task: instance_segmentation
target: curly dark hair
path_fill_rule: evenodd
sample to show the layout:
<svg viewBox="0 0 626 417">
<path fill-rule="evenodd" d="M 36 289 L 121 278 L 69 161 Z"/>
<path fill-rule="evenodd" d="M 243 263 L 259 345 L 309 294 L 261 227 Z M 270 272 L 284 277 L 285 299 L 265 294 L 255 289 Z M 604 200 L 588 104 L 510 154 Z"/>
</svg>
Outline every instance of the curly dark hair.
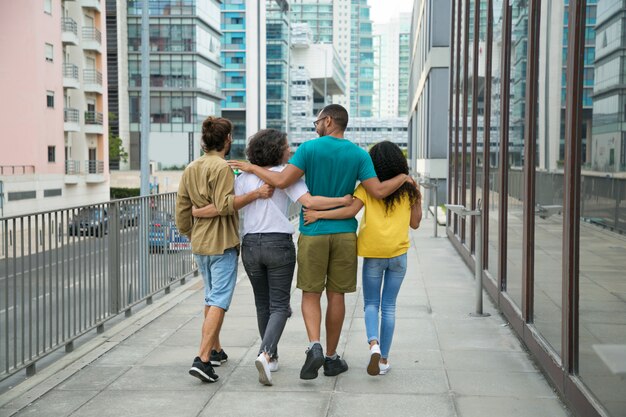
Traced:
<svg viewBox="0 0 626 417">
<path fill-rule="evenodd" d="M 228 135 L 232 133 L 233 127 L 232 122 L 227 119 L 219 117 L 209 116 L 203 121 L 202 128 L 202 139 L 201 137 L 203 151 L 206 152 L 214 150 L 219 152 L 224 149 Z"/>
<path fill-rule="evenodd" d="M 283 155 L 287 141 L 287 134 L 281 131 L 274 129 L 263 129 L 252 136 L 246 150 L 246 154 L 249 161 L 253 164 L 264 167 L 269 166 L 276 166 L 282 164 Z"/>
<path fill-rule="evenodd" d="M 409 174 L 408 164 L 406 159 L 400 148 L 395 144 L 389 141 L 382 141 L 373 146 L 369 151 L 377 176 L 381 182 L 392 178 L 400 174 Z M 400 202 L 402 198 L 406 196 L 409 200 L 411 206 L 417 203 L 421 196 L 419 191 L 412 183 L 405 183 L 390 195 L 383 199 L 387 214 L 394 209 L 395 204 Z"/>
</svg>

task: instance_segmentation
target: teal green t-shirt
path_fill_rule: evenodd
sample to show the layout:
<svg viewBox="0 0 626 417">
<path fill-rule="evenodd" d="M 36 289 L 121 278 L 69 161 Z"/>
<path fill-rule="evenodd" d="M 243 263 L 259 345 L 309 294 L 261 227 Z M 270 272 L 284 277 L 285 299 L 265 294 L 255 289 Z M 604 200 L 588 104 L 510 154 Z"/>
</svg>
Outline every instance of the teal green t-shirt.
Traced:
<svg viewBox="0 0 626 417">
<path fill-rule="evenodd" d="M 353 193 L 357 182 L 376 177 L 376 173 L 371 159 L 368 153 L 347 139 L 340 139 L 329 136 L 324 136 L 301 144 L 289 162 L 304 172 L 306 185 L 313 196 L 338 197 Z M 357 219 L 330 220 L 322 219 L 308 225 L 304 225 L 304 220 L 301 212 L 299 229 L 302 234 L 311 236 L 329 234 L 357 232 Z"/>
</svg>

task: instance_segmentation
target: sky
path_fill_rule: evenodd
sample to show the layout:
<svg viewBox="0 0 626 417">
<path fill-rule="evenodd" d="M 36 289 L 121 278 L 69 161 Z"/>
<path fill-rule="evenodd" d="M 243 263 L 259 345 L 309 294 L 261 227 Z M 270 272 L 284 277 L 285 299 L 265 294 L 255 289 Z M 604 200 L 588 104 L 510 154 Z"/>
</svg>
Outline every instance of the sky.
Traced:
<svg viewBox="0 0 626 417">
<path fill-rule="evenodd" d="M 371 6 L 370 15 L 373 23 L 384 23 L 388 22 L 390 18 L 401 12 L 411 12 L 413 8 L 414 0 L 368 0 L 369 5 Z"/>
</svg>

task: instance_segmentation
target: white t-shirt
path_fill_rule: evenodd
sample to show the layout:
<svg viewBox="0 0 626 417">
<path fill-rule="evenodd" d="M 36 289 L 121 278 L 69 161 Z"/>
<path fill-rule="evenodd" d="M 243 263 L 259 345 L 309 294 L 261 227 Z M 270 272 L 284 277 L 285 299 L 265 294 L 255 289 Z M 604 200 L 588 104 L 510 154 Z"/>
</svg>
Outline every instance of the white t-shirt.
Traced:
<svg viewBox="0 0 626 417">
<path fill-rule="evenodd" d="M 287 218 L 287 211 L 290 204 L 290 200 L 295 202 L 309 191 L 303 179 L 301 177 L 298 181 L 283 190 L 276 188 L 271 198 L 267 199 L 258 199 L 241 209 L 243 216 L 243 225 L 241 235 L 242 237 L 249 233 L 286 233 L 291 234 L 295 233 L 295 229 L 293 225 Z M 235 179 L 235 195 L 242 195 L 257 189 L 263 185 L 265 182 L 253 174 L 244 172 Z M 282 165 L 270 168 L 271 171 L 280 172 L 286 167 Z"/>
</svg>

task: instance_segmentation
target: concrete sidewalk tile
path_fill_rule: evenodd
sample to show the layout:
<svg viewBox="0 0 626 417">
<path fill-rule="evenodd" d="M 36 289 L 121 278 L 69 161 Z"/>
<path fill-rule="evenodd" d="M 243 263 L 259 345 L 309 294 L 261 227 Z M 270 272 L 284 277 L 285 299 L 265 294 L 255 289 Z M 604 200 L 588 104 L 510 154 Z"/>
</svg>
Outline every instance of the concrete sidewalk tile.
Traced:
<svg viewBox="0 0 626 417">
<path fill-rule="evenodd" d="M 270 391 L 305 392 L 319 392 L 332 391 L 337 377 L 326 377 L 323 373 L 323 368 L 320 368 L 319 374 L 317 378 L 312 380 L 303 380 L 299 378 L 299 368 L 283 368 L 276 372 L 272 373 L 273 386 L 269 387 L 263 385 L 258 382 L 258 372 L 256 368 L 253 364 L 245 364 L 245 366 L 238 366 L 229 377 L 223 387 L 223 391 L 228 392 L 244 391 L 249 392 L 259 391 L 266 392 Z"/>
<path fill-rule="evenodd" d="M 445 374 L 443 370 L 421 370 L 397 369 L 393 368 L 394 362 L 390 360 L 392 368 L 390 372 L 385 375 L 371 376 L 366 373 L 365 366 L 359 367 L 354 366 L 347 372 L 339 375 L 336 388 L 337 392 L 382 394 L 383 393 L 392 394 L 440 394 L 449 392 Z"/>
<path fill-rule="evenodd" d="M 132 345 L 119 345 L 96 360 L 94 363 L 99 366 L 116 366 L 133 365 L 139 362 L 156 348 L 154 346 Z"/>
<path fill-rule="evenodd" d="M 66 392 L 53 390 L 33 403 L 22 409 L 17 413 L 13 417 L 63 417 L 71 415 L 73 412 L 98 394 L 98 391 L 78 391 L 74 392 L 70 395 Z M 5 415 L 3 409 L 1 409 L 2 415 Z"/>
<path fill-rule="evenodd" d="M 263 391 L 243 391 L 235 392 L 221 391 L 214 396 L 199 417 L 249 417 L 253 415 L 257 417 L 325 417 L 329 406 L 331 392 L 279 392 L 270 388 Z"/>
<path fill-rule="evenodd" d="M 525 352 L 509 351 L 466 350 L 444 350 L 440 353 L 443 355 L 443 360 L 446 369 L 450 370 L 508 372 L 539 372 L 530 359 L 529 354 Z"/>
<path fill-rule="evenodd" d="M 533 398 L 531 402 L 527 399 L 478 396 L 460 396 L 455 399 L 457 409 L 460 417 L 482 417 L 487 416 L 510 417 L 536 417 L 540 416 L 561 417 L 571 417 L 569 412 L 558 399 Z"/>
<path fill-rule="evenodd" d="M 189 343 L 185 346 L 173 346 L 159 345 L 151 352 L 136 364 L 140 366 L 179 366 L 184 367 L 190 365 L 190 361 L 198 354 L 198 346 Z"/>
<path fill-rule="evenodd" d="M 367 417 L 391 416 L 398 417 L 413 417 L 417 416 L 432 417 L 457 417 L 451 399 L 447 394 L 429 395 L 407 395 L 384 393 L 378 394 L 360 394 L 336 393 L 332 396 L 328 417 L 350 417 L 354 416 Z"/>
<path fill-rule="evenodd" d="M 417 350 L 404 346 L 400 346 L 396 347 L 392 346 L 389 358 L 393 363 L 393 369 L 426 370 L 434 370 L 443 369 L 443 361 L 441 357 L 441 352 L 437 350 Z M 365 342 L 361 349 L 346 350 L 345 354 L 341 356 L 347 361 L 351 369 L 365 369 L 370 360 L 370 352 Z"/>
<path fill-rule="evenodd" d="M 536 398 L 556 398 L 556 394 L 548 384 L 542 374 L 538 372 L 504 372 L 498 371 L 494 372 L 482 371 L 458 371 L 448 370 L 447 373 L 451 389 L 456 393 L 466 396 L 486 396 L 533 399 Z"/>
<path fill-rule="evenodd" d="M 112 382 L 132 368 L 129 366 L 103 366 L 89 365 L 56 387 L 57 390 L 86 390 L 99 391 L 104 389 Z"/>
<path fill-rule="evenodd" d="M 184 367 L 174 366 L 162 366 L 158 367 L 148 366 L 135 366 L 107 387 L 107 391 L 130 391 L 134 390 L 143 391 L 165 391 L 188 390 L 195 390 L 201 387 L 209 391 L 216 391 L 219 387 L 219 383 L 205 383 L 187 373 L 192 364 L 193 358 L 189 358 L 188 365 Z M 227 379 L 228 375 L 232 373 L 233 367 L 228 367 L 224 366 L 215 371 L 221 379 Z"/>
<path fill-rule="evenodd" d="M 190 417 L 197 416 L 214 393 L 207 390 L 164 390 L 157 393 L 150 391 L 130 391 L 104 391 L 75 412 L 71 417 L 118 417 L 122 416 L 145 417 L 163 416 Z"/>
</svg>

